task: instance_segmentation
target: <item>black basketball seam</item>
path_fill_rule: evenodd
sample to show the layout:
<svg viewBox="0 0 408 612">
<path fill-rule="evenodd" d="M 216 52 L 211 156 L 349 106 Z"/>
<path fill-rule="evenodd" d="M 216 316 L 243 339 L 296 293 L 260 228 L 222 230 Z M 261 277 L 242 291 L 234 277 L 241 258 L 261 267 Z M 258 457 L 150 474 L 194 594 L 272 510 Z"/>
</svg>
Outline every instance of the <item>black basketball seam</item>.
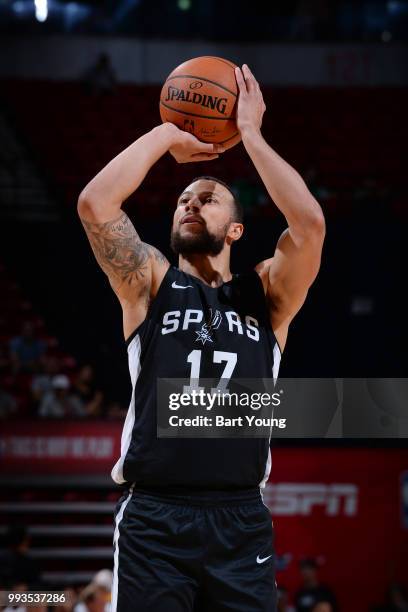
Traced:
<svg viewBox="0 0 408 612">
<path fill-rule="evenodd" d="M 184 75 L 178 75 L 170 76 L 166 79 L 166 83 L 170 80 L 178 78 L 191 78 L 196 80 L 205 81 L 214 85 L 224 90 L 232 95 L 236 98 L 237 94 L 220 84 L 216 82 L 206 78 L 193 75 L 186 75 L 182 74 Z"/>
<path fill-rule="evenodd" d="M 160 100 L 160 105 L 161 105 L 175 112 L 177 112 L 184 115 L 188 115 L 204 119 L 219 120 L 235 120 L 235 117 L 231 116 L 227 117 L 223 117 L 205 116 L 198 114 L 180 110 L 172 107 L 168 105 L 161 101 Z"/>
</svg>

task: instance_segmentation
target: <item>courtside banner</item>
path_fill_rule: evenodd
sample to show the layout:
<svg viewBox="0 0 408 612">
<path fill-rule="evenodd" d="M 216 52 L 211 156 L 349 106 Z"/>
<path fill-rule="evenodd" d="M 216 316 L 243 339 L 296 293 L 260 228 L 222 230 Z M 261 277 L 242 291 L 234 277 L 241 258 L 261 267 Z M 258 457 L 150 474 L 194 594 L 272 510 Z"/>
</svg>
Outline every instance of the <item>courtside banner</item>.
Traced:
<svg viewBox="0 0 408 612">
<path fill-rule="evenodd" d="M 356 379 L 313 378 L 251 379 L 230 379 L 224 375 L 219 379 L 157 379 L 157 438 L 227 438 L 264 437 L 309 438 L 408 438 L 408 378 L 372 378 Z M 224 372 L 229 368 L 226 362 Z"/>
<path fill-rule="evenodd" d="M 19 421 L 2 422 L 0 432 L 0 473 L 5 474 L 12 472 L 19 474 L 47 474 L 110 473 L 113 464 L 120 455 L 120 438 L 122 427 L 122 421 L 107 422 L 97 421 L 59 421 L 53 420 Z"/>
</svg>

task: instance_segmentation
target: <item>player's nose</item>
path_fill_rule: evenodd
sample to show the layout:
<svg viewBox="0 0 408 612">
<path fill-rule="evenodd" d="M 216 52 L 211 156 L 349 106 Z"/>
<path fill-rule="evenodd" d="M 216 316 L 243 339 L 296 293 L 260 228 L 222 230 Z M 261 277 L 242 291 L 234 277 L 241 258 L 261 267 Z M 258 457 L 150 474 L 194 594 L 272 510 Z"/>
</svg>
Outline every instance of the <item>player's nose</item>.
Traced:
<svg viewBox="0 0 408 612">
<path fill-rule="evenodd" d="M 192 196 L 186 204 L 185 207 L 186 212 L 192 210 L 199 210 L 201 207 L 201 203 L 200 199 L 196 196 Z"/>
</svg>

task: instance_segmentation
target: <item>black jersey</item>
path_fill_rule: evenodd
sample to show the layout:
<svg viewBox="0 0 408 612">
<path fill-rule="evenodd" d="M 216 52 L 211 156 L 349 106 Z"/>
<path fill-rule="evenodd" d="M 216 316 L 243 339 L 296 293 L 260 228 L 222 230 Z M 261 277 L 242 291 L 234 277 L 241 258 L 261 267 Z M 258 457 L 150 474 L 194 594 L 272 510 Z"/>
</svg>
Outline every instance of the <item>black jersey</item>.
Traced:
<svg viewBox="0 0 408 612">
<path fill-rule="evenodd" d="M 232 280 L 213 289 L 197 278 L 174 267 L 170 266 L 150 307 L 146 318 L 127 341 L 130 374 L 132 385 L 132 395 L 121 438 L 121 455 L 112 470 L 112 479 L 119 484 L 128 482 L 147 489 L 232 490 L 263 487 L 269 475 L 271 464 L 269 438 L 200 438 L 196 439 L 176 438 L 157 438 L 156 401 L 156 378 L 220 378 L 226 366 L 230 367 L 229 378 L 277 378 L 280 360 L 280 350 L 270 324 L 262 282 L 256 271 L 234 275 Z M 220 360 L 220 352 L 227 358 Z"/>
</svg>

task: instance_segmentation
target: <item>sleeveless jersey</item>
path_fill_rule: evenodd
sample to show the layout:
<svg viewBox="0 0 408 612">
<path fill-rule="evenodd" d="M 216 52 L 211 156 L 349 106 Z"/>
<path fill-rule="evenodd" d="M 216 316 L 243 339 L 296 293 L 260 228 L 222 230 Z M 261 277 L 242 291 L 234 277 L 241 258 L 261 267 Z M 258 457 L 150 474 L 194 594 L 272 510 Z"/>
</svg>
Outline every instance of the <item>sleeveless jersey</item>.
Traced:
<svg viewBox="0 0 408 612">
<path fill-rule="evenodd" d="M 228 355 L 236 355 L 231 363 L 235 364 L 230 379 L 247 378 L 277 378 L 281 354 L 271 326 L 261 279 L 255 271 L 234 275 L 232 280 L 213 289 L 199 279 L 174 267 L 170 266 L 148 311 L 146 318 L 127 340 L 129 367 L 132 386 L 132 396 L 121 436 L 121 455 L 111 471 L 112 478 L 117 484 L 134 483 L 142 489 L 234 490 L 264 487 L 271 468 L 270 438 L 158 438 L 156 412 L 157 378 L 176 378 L 191 379 L 193 367 L 195 378 L 220 378 L 228 362 Z M 226 360 L 220 360 L 219 351 L 228 354 Z"/>
</svg>

